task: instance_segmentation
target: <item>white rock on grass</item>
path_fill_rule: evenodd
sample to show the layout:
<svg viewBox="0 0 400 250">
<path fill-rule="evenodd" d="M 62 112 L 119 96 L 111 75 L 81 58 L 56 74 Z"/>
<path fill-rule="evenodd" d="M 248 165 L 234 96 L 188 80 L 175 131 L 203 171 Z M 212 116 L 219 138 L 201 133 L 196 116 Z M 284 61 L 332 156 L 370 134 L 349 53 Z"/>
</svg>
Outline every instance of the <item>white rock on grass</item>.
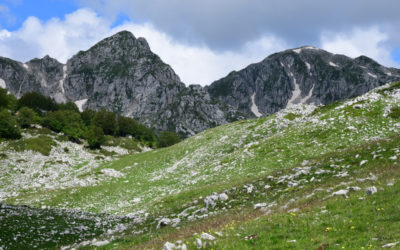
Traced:
<svg viewBox="0 0 400 250">
<path fill-rule="evenodd" d="M 172 250 L 176 248 L 175 244 L 168 242 L 167 241 L 164 245 L 163 250 Z"/>
<path fill-rule="evenodd" d="M 228 200 L 228 196 L 224 193 L 220 193 L 222 194 L 219 194 L 219 198 L 221 201 L 225 201 Z"/>
<path fill-rule="evenodd" d="M 202 243 L 201 239 L 196 239 L 196 247 L 199 249 L 203 247 L 203 243 Z"/>
<path fill-rule="evenodd" d="M 389 243 L 382 246 L 382 248 L 391 248 L 395 246 L 400 243 L 400 242 L 396 242 L 392 243 Z"/>
<path fill-rule="evenodd" d="M 370 186 L 372 187 L 368 187 L 366 190 L 366 193 L 367 195 L 371 195 L 377 192 L 377 188 L 374 186 Z"/>
<path fill-rule="evenodd" d="M 106 245 L 110 243 L 108 240 L 100 241 L 99 241 L 96 239 L 94 239 L 91 244 L 94 246 L 98 247 Z"/>
<path fill-rule="evenodd" d="M 254 186 L 251 184 L 243 186 L 247 189 L 247 193 L 249 194 L 253 192 Z"/>
<path fill-rule="evenodd" d="M 202 233 L 200 237 L 200 238 L 204 240 L 208 240 L 212 241 L 216 239 L 215 237 L 207 233 Z"/>
<path fill-rule="evenodd" d="M 171 219 L 167 218 L 163 218 L 158 222 L 157 229 L 158 229 L 163 226 L 167 226 L 167 225 L 171 224 L 172 220 L 171 222 Z"/>
<path fill-rule="evenodd" d="M 349 191 L 350 190 L 343 190 L 345 189 L 337 191 L 333 193 L 332 192 L 332 196 L 338 196 L 342 195 L 346 197 L 347 199 L 347 195 Z"/>
<path fill-rule="evenodd" d="M 101 172 L 102 173 L 108 176 L 113 177 L 120 178 L 118 177 L 123 177 L 124 175 L 124 174 L 114 169 L 108 168 L 104 168 L 106 169 L 102 169 Z"/>
<path fill-rule="evenodd" d="M 254 209 L 257 209 L 262 208 L 267 206 L 267 203 L 259 203 L 254 205 Z"/>
<path fill-rule="evenodd" d="M 361 189 L 361 188 L 357 186 L 354 186 L 346 188 L 349 190 L 356 191 L 360 191 Z"/>
<path fill-rule="evenodd" d="M 210 207 L 213 208 L 216 206 L 216 201 L 218 201 L 218 196 L 216 195 L 210 195 L 212 196 L 208 196 L 204 199 L 204 203 L 207 209 Z"/>
</svg>

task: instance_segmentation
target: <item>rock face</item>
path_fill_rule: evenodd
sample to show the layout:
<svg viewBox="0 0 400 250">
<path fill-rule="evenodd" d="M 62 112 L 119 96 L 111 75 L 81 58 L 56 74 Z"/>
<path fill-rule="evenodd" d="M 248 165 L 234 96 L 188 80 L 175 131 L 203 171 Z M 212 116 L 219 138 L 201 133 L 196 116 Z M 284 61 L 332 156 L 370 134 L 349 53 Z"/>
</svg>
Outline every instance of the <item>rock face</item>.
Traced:
<svg viewBox="0 0 400 250">
<path fill-rule="evenodd" d="M 0 79 L 4 82 L 7 89 L 17 97 L 21 96 L 25 93 L 31 91 L 35 91 L 54 98 L 58 102 L 62 102 L 66 101 L 63 88 L 62 82 L 64 78 L 64 66 L 55 59 L 46 56 L 41 59 L 34 59 L 24 64 L 6 58 L 0 57 Z"/>
<path fill-rule="evenodd" d="M 35 91 L 54 98 L 58 102 L 73 101 L 81 109 L 88 108 L 98 110 L 102 108 L 134 118 L 154 129 L 175 131 L 182 136 L 190 136 L 209 128 L 237 120 L 268 115 L 295 103 L 304 103 L 327 104 L 337 100 L 353 97 L 365 93 L 373 88 L 388 82 L 400 80 L 400 70 L 383 67 L 371 59 L 363 56 L 353 59 L 340 55 L 336 55 L 311 47 L 305 47 L 274 54 L 259 63 L 253 64 L 238 72 L 234 72 L 204 88 L 196 85 L 186 87 L 172 69 L 151 51 L 145 39 L 135 37 L 129 32 L 123 31 L 101 41 L 86 51 L 81 51 L 67 61 L 65 65 L 47 56 L 41 59 L 35 59 L 23 64 L 0 56 L 0 87 L 5 87 L 18 98 L 28 91 Z"/>
<path fill-rule="evenodd" d="M 158 130 L 172 130 L 183 136 L 189 136 L 211 127 L 244 118 L 237 110 L 217 100 L 212 100 L 206 91 L 198 86 L 185 87 L 173 70 L 151 51 L 145 39 L 141 38 L 135 38 L 130 32 L 122 31 L 111 37 L 105 39 L 86 51 L 81 51 L 70 59 L 64 65 L 47 56 L 42 59 L 35 59 L 24 64 L 4 58 L 0 58 L 0 77 L 9 91 L 18 97 L 29 91 L 35 91 L 54 98 L 58 102 L 73 101 L 82 109 L 88 108 L 96 110 L 105 108 L 111 111 L 135 118 L 145 124 Z"/>
<path fill-rule="evenodd" d="M 400 70 L 381 66 L 370 58 L 363 56 L 354 59 L 341 55 L 334 54 L 312 47 L 303 47 L 285 51 L 271 55 L 259 63 L 253 64 L 238 72 L 232 72 L 227 76 L 213 83 L 206 88 L 210 95 L 236 108 L 248 117 L 262 116 L 274 113 L 290 105 L 301 103 L 328 104 L 338 100 L 349 98 L 361 95 L 376 87 L 389 82 L 400 80 Z"/>
</svg>

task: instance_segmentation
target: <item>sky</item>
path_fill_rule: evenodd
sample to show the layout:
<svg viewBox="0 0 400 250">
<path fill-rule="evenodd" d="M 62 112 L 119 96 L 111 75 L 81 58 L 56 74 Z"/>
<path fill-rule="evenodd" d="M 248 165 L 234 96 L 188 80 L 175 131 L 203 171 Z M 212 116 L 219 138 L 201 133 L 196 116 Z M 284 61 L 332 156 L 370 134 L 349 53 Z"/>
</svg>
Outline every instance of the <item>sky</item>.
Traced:
<svg viewBox="0 0 400 250">
<path fill-rule="evenodd" d="M 159 55 L 163 61 L 171 65 L 184 83 L 207 85 L 225 76 L 233 70 L 239 70 L 252 63 L 258 62 L 273 53 L 288 49 L 309 45 L 352 57 L 366 55 L 386 66 L 400 68 L 400 29 L 399 0 L 338 0 L 334 1 L 320 0 L 145 0 L 0 0 L 0 56 L 6 57 L 23 62 L 48 55 L 64 63 L 80 50 L 87 50 L 97 42 L 122 30 L 129 30 L 137 37 L 145 37 L 153 52 Z"/>
</svg>

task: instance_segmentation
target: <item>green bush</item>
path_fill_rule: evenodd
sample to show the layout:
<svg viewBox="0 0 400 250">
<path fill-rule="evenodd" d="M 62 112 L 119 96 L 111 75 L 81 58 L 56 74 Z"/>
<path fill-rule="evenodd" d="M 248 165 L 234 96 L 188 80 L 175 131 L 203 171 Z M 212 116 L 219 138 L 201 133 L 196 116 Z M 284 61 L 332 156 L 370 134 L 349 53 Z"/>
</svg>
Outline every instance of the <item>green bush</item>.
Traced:
<svg viewBox="0 0 400 250">
<path fill-rule="evenodd" d="M 70 110 L 57 110 L 59 111 L 49 112 L 44 119 L 43 124 L 46 127 L 56 132 L 62 132 L 69 137 L 70 140 L 76 141 L 81 138 L 85 135 L 87 129 L 81 118 L 80 114 Z"/>
<path fill-rule="evenodd" d="M 21 132 L 20 128 L 17 123 L 16 119 L 11 114 L 8 110 L 4 109 L 3 109 L 1 110 L 0 111 L 0 137 L 10 139 L 17 139 L 21 138 Z"/>
<path fill-rule="evenodd" d="M 68 110 L 73 111 L 78 113 L 80 112 L 78 107 L 77 107 L 75 103 L 71 102 L 66 102 L 68 103 L 64 103 L 58 104 L 58 109 L 61 110 Z"/>
<path fill-rule="evenodd" d="M 113 135 L 116 133 L 117 129 L 117 124 L 115 114 L 104 109 L 102 109 L 94 115 L 92 122 L 92 125 L 100 127 L 106 135 Z"/>
<path fill-rule="evenodd" d="M 17 116 L 17 121 L 19 125 L 23 128 L 27 128 L 29 127 L 38 120 L 38 118 L 36 112 L 30 108 L 27 107 L 23 107 L 18 111 Z"/>
<path fill-rule="evenodd" d="M 176 133 L 168 131 L 166 131 L 161 133 L 158 139 L 158 146 L 159 148 L 166 147 L 173 145 L 181 141 L 180 140 L 180 139 Z"/>
<path fill-rule="evenodd" d="M 50 98 L 38 93 L 34 92 L 26 92 L 18 101 L 18 107 L 20 108 L 25 106 L 31 108 L 37 112 L 40 113 L 43 111 L 53 111 L 57 110 L 58 106 L 54 100 L 54 99 Z"/>
<path fill-rule="evenodd" d="M 95 111 L 90 109 L 88 109 L 84 110 L 84 111 L 80 113 L 82 119 L 86 126 L 89 127 L 91 124 L 92 120 L 96 113 Z"/>
<path fill-rule="evenodd" d="M 88 131 L 86 135 L 86 136 L 88 143 L 89 148 L 94 149 L 99 149 L 104 142 L 105 142 L 105 138 L 103 130 L 100 127 L 96 126 L 91 126 Z"/>
<path fill-rule="evenodd" d="M 117 134 L 120 136 L 125 136 L 130 135 L 136 137 L 137 133 L 138 135 L 138 130 L 139 124 L 135 120 L 131 118 L 125 117 L 119 115 L 117 118 L 118 128 Z"/>
<path fill-rule="evenodd" d="M 396 107 L 392 107 L 389 114 L 390 117 L 395 119 L 399 119 L 400 117 L 400 106 L 394 106 Z"/>
<path fill-rule="evenodd" d="M 9 103 L 9 100 L 7 96 L 7 90 L 2 88 L 0 88 L 0 108 L 7 108 Z"/>
<path fill-rule="evenodd" d="M 17 151 L 21 152 L 26 150 L 30 150 L 41 153 L 42 155 L 49 156 L 50 152 L 51 152 L 52 146 L 56 146 L 56 143 L 50 137 L 43 135 L 38 136 L 40 137 L 28 138 L 12 142 L 9 146 Z"/>
</svg>

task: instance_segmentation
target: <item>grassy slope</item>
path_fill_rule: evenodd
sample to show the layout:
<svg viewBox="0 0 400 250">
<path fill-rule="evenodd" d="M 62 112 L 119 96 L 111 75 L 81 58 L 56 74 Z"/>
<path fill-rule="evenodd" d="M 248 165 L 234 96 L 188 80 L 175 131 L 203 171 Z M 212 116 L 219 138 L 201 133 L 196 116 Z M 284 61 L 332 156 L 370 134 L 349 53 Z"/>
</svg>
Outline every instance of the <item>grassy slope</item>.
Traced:
<svg viewBox="0 0 400 250">
<path fill-rule="evenodd" d="M 367 160 L 366 166 L 377 167 L 370 162 L 377 162 L 382 156 L 389 166 L 398 164 L 398 158 L 393 160 L 388 159 L 399 154 L 398 137 L 392 137 L 399 133 L 399 119 L 389 116 L 391 107 L 399 105 L 398 83 L 389 93 L 379 90 L 353 100 L 318 108 L 298 106 L 265 118 L 237 122 L 206 131 L 172 147 L 129 156 L 103 165 L 86 175 L 78 178 L 97 178 L 102 168 L 111 168 L 123 173 L 123 177 L 107 179 L 94 186 L 76 188 L 56 189 L 51 192 L 41 189 L 37 189 L 19 193 L 15 198 L 11 198 L 5 201 L 12 204 L 28 204 L 39 207 L 44 205 L 53 207 L 76 208 L 94 212 L 107 212 L 117 214 L 125 214 L 144 209 L 154 217 L 158 214 L 167 215 L 179 211 L 212 192 L 219 192 L 250 183 L 258 190 L 269 181 L 266 177 L 272 174 L 277 179 L 291 172 L 293 168 L 306 165 L 311 161 L 314 173 L 323 165 L 332 173 L 321 176 L 319 183 L 309 183 L 311 176 L 301 185 L 301 189 L 280 186 L 288 183 L 279 183 L 271 197 L 264 192 L 260 192 L 248 198 L 245 191 L 229 191 L 230 200 L 236 200 L 224 215 L 220 212 L 211 220 L 200 220 L 192 228 L 186 224 L 185 231 L 190 232 L 209 227 L 212 221 L 226 221 L 231 216 L 250 217 L 250 224 L 243 224 L 243 234 L 252 232 L 252 228 L 257 228 L 251 218 L 260 214 L 252 209 L 252 203 L 266 201 L 270 204 L 275 200 L 280 208 L 307 190 L 311 192 L 317 187 L 332 188 L 344 179 L 333 176 L 348 169 L 350 176 L 369 175 L 368 171 L 360 173 L 349 170 L 361 165 L 362 161 Z M 115 246 L 142 244 L 150 239 L 159 237 L 159 241 L 151 240 L 148 246 L 159 246 L 165 239 L 173 239 L 180 235 L 190 240 L 190 236 L 175 229 L 154 230 L 155 225 L 150 225 L 149 233 L 133 238 L 126 237 Z M 380 138 L 391 138 L 383 150 L 368 151 L 364 156 L 362 146 Z M 285 225 L 285 217 L 276 216 L 278 225 Z M 340 160 L 340 154 L 350 151 L 347 161 Z M 314 199 L 323 198 L 327 195 L 317 193 Z M 336 164 L 345 169 L 330 168 L 331 164 Z M 332 156 L 337 156 L 337 163 L 330 163 Z M 300 236 L 293 234 L 291 237 L 301 240 Z M 224 246 L 228 242 L 222 241 L 220 247 Z M 218 223 L 211 227 L 218 229 Z M 263 240 L 258 246 L 266 244 Z M 236 242 L 228 237 L 227 241 Z M 305 234 L 300 229 L 299 234 Z"/>
<path fill-rule="evenodd" d="M 116 178 L 95 186 L 57 190 L 45 195 L 41 190 L 17 197 L 17 199 L 6 201 L 13 203 L 30 204 L 36 206 L 48 205 L 57 207 L 78 208 L 95 212 L 107 212 L 124 214 L 144 208 L 153 207 L 155 201 L 165 200 L 172 195 L 185 192 L 184 199 L 191 200 L 194 195 L 204 195 L 210 193 L 209 185 L 215 186 L 212 191 L 218 191 L 245 180 L 267 175 L 273 171 L 293 167 L 310 158 L 331 152 L 359 145 L 374 138 L 381 138 L 396 134 L 400 129 L 394 126 L 398 121 L 387 116 L 389 106 L 398 100 L 389 97 L 384 98 L 374 92 L 367 96 L 358 98 L 349 104 L 318 108 L 315 112 L 309 107 L 300 107 L 296 109 L 284 111 L 266 118 L 237 122 L 206 131 L 172 147 L 130 156 L 104 165 L 89 174 L 79 178 L 96 178 L 101 168 L 112 168 L 125 174 L 124 178 Z M 302 117 L 291 121 L 283 117 L 290 113 L 303 114 Z M 362 104 L 362 109 L 354 109 L 353 104 Z"/>
</svg>

